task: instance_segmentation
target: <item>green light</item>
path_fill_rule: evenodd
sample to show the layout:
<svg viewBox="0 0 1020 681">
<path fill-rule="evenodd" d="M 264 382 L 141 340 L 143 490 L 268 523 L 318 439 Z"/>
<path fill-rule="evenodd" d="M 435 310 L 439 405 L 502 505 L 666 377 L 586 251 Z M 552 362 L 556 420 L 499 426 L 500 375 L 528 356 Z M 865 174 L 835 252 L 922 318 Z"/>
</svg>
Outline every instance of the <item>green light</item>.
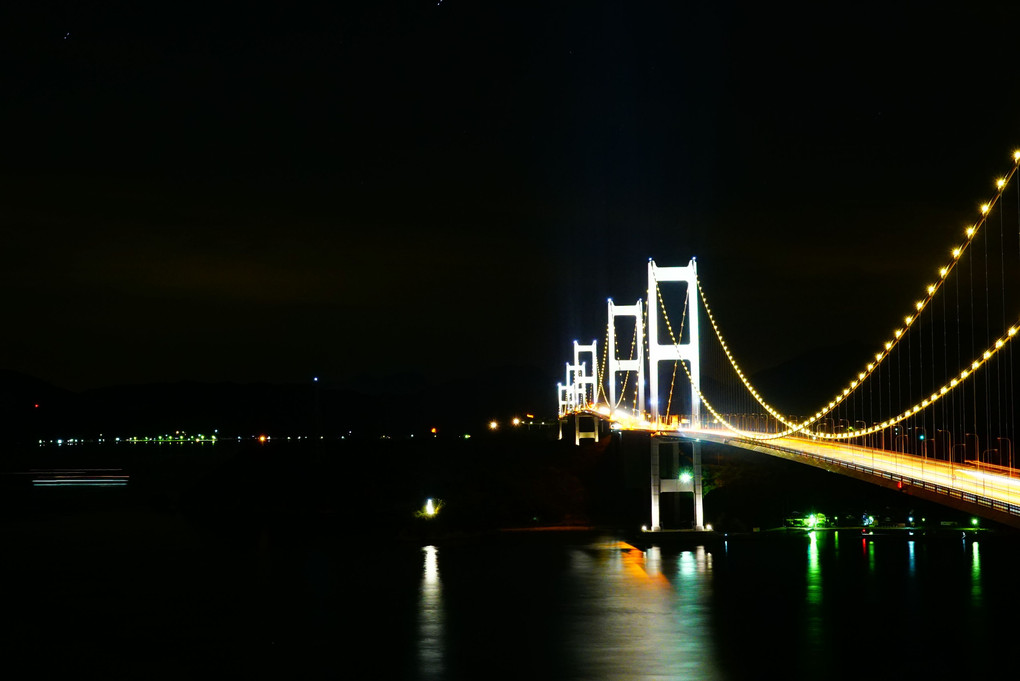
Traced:
<svg viewBox="0 0 1020 681">
<path fill-rule="evenodd" d="M 690 472 L 686 471 L 681 471 L 679 475 L 679 481 L 683 483 L 687 483 L 691 481 L 693 476 Z"/>
</svg>

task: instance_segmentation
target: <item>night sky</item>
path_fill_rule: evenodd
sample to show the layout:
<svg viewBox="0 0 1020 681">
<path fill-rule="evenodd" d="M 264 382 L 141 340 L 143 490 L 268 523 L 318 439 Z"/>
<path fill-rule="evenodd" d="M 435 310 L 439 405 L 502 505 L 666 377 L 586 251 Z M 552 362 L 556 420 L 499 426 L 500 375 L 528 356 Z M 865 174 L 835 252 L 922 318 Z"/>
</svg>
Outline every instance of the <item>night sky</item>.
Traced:
<svg viewBox="0 0 1020 681">
<path fill-rule="evenodd" d="M 604 339 L 606 297 L 628 304 L 643 295 L 648 257 L 663 265 L 684 265 L 694 255 L 714 312 L 745 367 L 764 369 L 812 348 L 847 341 L 881 342 L 1011 163 L 1020 139 L 1020 4 L 969 2 L 945 11 L 930 3 L 546 3 L 441 1 L 414 2 L 232 3 L 16 3 L 1 10 L 3 152 L 0 156 L 0 236 L 2 240 L 0 365 L 72 389 L 161 381 L 303 382 L 317 375 L 338 385 L 405 371 L 439 382 L 507 365 L 536 368 L 550 375 L 550 404 L 573 340 Z"/>
</svg>

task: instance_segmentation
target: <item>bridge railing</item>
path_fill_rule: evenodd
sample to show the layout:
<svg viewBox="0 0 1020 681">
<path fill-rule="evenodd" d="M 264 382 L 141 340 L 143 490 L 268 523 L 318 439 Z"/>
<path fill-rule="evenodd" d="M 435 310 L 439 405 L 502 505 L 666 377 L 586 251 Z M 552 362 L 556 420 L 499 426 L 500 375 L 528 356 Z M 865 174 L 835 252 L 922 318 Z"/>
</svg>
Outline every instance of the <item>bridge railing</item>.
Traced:
<svg viewBox="0 0 1020 681">
<path fill-rule="evenodd" d="M 994 510 L 1012 516 L 1020 518 L 1020 503 L 1010 503 L 916 478 L 887 471 L 856 462 L 827 456 L 758 440 L 742 438 L 733 439 L 757 447 L 781 451 L 794 456 L 808 458 L 845 469 L 852 470 L 883 479 L 904 484 L 937 494 Z"/>
</svg>

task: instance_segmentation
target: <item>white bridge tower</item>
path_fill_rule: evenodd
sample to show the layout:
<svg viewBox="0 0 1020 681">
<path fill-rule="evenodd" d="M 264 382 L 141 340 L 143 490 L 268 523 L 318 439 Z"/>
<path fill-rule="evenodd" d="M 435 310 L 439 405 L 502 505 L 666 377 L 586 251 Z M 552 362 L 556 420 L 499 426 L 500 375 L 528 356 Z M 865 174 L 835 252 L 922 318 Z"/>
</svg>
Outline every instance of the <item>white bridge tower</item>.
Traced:
<svg viewBox="0 0 1020 681">
<path fill-rule="evenodd" d="M 643 419 L 645 414 L 644 325 L 642 301 L 638 299 L 635 305 L 616 305 L 610 297 L 608 301 L 608 330 L 607 334 L 608 350 L 608 371 L 605 379 L 609 386 L 609 407 L 611 416 L 615 416 L 617 400 L 616 389 L 616 376 L 619 371 L 637 371 L 637 393 L 637 414 Z M 634 344 L 636 348 L 636 357 L 625 359 L 618 359 L 615 329 L 615 317 L 633 317 L 635 326 Z"/>
<path fill-rule="evenodd" d="M 676 361 L 687 362 L 691 381 L 691 413 L 690 422 L 693 427 L 700 427 L 700 366 L 699 351 L 698 296 L 696 261 L 693 257 L 686 267 L 658 267 L 651 258 L 648 263 L 648 339 L 651 422 L 659 423 L 658 364 L 663 361 Z M 681 338 L 673 338 L 673 343 L 659 344 L 658 329 L 660 310 L 658 286 L 662 282 L 686 282 L 686 327 L 688 331 L 688 342 L 683 343 Z"/>
</svg>

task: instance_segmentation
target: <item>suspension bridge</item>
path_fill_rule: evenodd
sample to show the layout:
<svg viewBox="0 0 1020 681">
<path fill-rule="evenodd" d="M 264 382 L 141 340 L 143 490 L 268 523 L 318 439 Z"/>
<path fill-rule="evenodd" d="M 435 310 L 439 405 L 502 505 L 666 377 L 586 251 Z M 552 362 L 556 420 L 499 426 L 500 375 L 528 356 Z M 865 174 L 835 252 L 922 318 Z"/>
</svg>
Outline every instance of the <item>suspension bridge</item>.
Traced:
<svg viewBox="0 0 1020 681">
<path fill-rule="evenodd" d="M 815 466 L 904 492 L 1020 528 L 1020 473 L 1015 455 L 1018 380 L 1012 342 L 1020 328 L 1020 192 L 1013 181 L 1020 163 L 1018 150 L 1007 173 L 995 181 L 992 193 L 955 237 L 948 233 L 944 260 L 931 263 L 931 276 L 903 294 L 908 303 L 886 338 L 877 339 L 855 372 L 810 411 L 793 414 L 768 400 L 742 369 L 711 309 L 693 258 L 685 266 L 663 267 L 648 260 L 646 296 L 624 306 L 607 301 L 607 324 L 600 357 L 598 340 L 583 345 L 574 340 L 572 361 L 566 363 L 565 381 L 556 385 L 561 438 L 571 420 L 576 443 L 615 431 L 642 431 L 651 434 L 651 529 L 661 530 L 659 504 L 662 493 L 693 492 L 696 529 L 704 529 L 701 475 L 701 442 L 747 449 Z M 679 447 L 690 447 L 694 473 L 677 474 Z M 620 324 L 632 333 L 628 343 L 618 343 Z M 666 300 L 682 301 L 682 309 L 667 309 Z"/>
</svg>

